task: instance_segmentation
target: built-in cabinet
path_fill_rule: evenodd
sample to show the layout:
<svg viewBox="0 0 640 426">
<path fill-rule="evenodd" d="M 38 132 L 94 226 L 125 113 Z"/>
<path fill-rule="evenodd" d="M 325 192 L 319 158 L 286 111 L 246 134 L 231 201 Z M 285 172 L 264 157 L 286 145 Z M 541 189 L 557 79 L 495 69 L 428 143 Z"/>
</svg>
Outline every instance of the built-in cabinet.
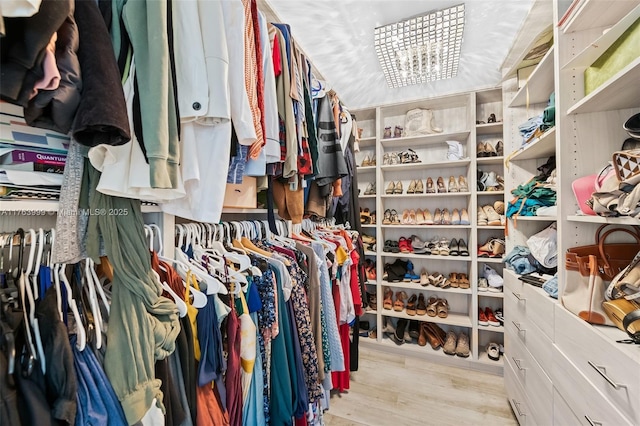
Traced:
<svg viewBox="0 0 640 426">
<path fill-rule="evenodd" d="M 608 218 L 581 215 L 571 187 L 575 179 L 598 172 L 627 137 L 622 125 L 632 115 L 640 111 L 640 57 L 588 95 L 584 92 L 584 72 L 640 15 L 640 1 L 583 0 L 573 19 L 561 28 L 556 24 L 570 6 L 571 1 L 536 1 L 514 48 L 507 57 L 520 58 L 527 44 L 521 40 L 528 35 L 533 41 L 542 16 L 554 29 L 554 44 L 521 88 L 507 59 L 504 71 L 503 93 L 506 152 L 511 153 L 505 178 L 507 190 L 539 173 L 535 170 L 552 155 L 556 156 L 557 171 L 558 217 L 522 217 L 508 221 L 507 252 L 515 246 L 525 244 L 527 238 L 552 223 L 557 222 L 558 235 L 559 291 L 561 297 L 565 283 L 564 254 L 568 248 L 593 243 L 596 228 L 604 223 L 640 226 L 640 221 L 628 218 Z M 554 424 L 615 425 L 640 424 L 640 346 L 615 342 L 627 336 L 617 328 L 590 325 L 566 310 L 559 301 L 551 298 L 542 290 L 522 283 L 514 272 L 506 270 L 505 274 L 505 385 L 512 408 L 520 424 Z M 522 148 L 517 125 L 542 112 L 552 91 L 555 92 L 556 126 Z"/>
<path fill-rule="evenodd" d="M 369 281 L 368 292 L 377 296 L 377 311 L 369 310 L 364 318 L 372 329 L 376 329 L 375 338 L 361 339 L 361 343 L 386 350 L 413 354 L 434 361 L 502 374 L 502 358 L 497 361 L 489 359 L 484 348 L 491 342 L 503 344 L 504 326 L 478 325 L 478 308 L 502 309 L 503 299 L 502 292 L 478 292 L 477 282 L 484 263 L 488 264 L 502 275 L 502 258 L 478 258 L 478 246 L 493 238 L 504 239 L 504 225 L 477 226 L 477 208 L 504 199 L 504 191 L 479 191 L 477 187 L 477 171 L 493 172 L 498 176 L 504 176 L 502 155 L 478 158 L 477 143 L 490 143 L 493 148 L 503 139 L 502 106 L 502 89 L 496 88 L 413 102 L 352 111 L 357 119 L 358 127 L 363 129 L 359 152 L 356 156 L 361 208 L 376 212 L 376 223 L 363 226 L 363 233 L 377 237 L 377 251 L 366 253 L 367 258 L 377 264 L 377 279 Z M 442 348 L 434 351 L 429 345 L 422 347 L 415 342 L 396 345 L 383 330 L 389 318 L 394 322 L 398 319 L 434 322 L 444 330 L 468 334 L 470 341 L 470 355 L 466 358 L 444 354 Z M 424 270 L 428 275 L 439 273 L 447 278 L 451 273 L 466 274 L 470 284 L 469 288 L 442 288 L 410 282 L 389 282 L 383 278 L 385 264 L 392 263 L 397 259 L 410 260 L 418 276 Z M 427 301 L 431 297 L 447 299 L 450 314 L 445 318 L 422 315 L 409 316 L 406 312 L 383 308 L 384 290 L 388 286 L 394 293 L 394 301 L 397 292 L 404 291 L 409 295 L 422 293 Z M 416 235 L 421 241 L 462 239 L 468 248 L 469 256 L 450 256 L 384 252 L 385 240 L 396 241 Z M 390 224 L 383 223 L 386 211 L 396 213 L 401 222 L 404 211 L 428 209 L 432 217 L 437 210 L 467 211 L 469 223 L 448 225 Z M 416 107 L 433 111 L 433 126 L 441 131 L 418 136 L 404 136 L 398 131 L 394 138 L 396 126 L 404 127 L 406 113 Z M 438 177 L 447 185 L 451 176 L 459 183 L 461 177 L 467 182 L 468 191 L 426 193 L 427 179 L 431 178 L 437 191 Z M 385 158 L 410 148 L 417 156 L 420 162 L 410 163 L 385 164 Z M 458 141 L 462 150 L 461 158 L 447 157 L 449 146 L 446 141 Z M 406 193 L 412 180 L 421 180 L 425 192 L 414 194 Z M 395 185 L 402 183 L 402 192 L 390 194 L 386 191 L 390 184 Z M 376 187 L 375 195 L 364 195 L 374 182 Z M 375 165 L 361 164 L 375 157 Z M 487 122 L 492 113 L 496 118 L 496 122 Z"/>
</svg>

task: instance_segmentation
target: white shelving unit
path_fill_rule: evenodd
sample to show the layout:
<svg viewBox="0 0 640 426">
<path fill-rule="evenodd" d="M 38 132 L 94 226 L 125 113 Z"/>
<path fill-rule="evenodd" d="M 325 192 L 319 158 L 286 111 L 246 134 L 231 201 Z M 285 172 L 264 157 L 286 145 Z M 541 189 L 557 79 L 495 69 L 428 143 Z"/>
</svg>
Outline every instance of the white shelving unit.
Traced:
<svg viewBox="0 0 640 426">
<path fill-rule="evenodd" d="M 367 145 L 365 153 L 362 143 L 359 161 L 372 154 L 376 156 L 375 174 L 364 170 L 358 173 L 358 184 L 362 194 L 369 183 L 375 182 L 377 190 L 376 198 L 360 196 L 361 207 L 376 211 L 377 225 L 363 227 L 363 233 L 376 236 L 378 249 L 376 259 L 378 281 L 375 287 L 378 306 L 383 307 L 384 290 L 387 286 L 395 292 L 403 290 L 410 294 L 422 294 L 446 299 L 450 306 L 449 317 L 410 316 L 403 312 L 381 309 L 367 315 L 376 317 L 377 330 L 381 330 L 384 321 L 401 319 L 434 322 L 447 331 L 464 332 L 470 336 L 471 353 L 469 358 L 453 357 L 413 344 L 396 345 L 379 331 L 376 339 L 361 339 L 361 343 L 375 346 L 384 350 L 427 357 L 437 362 L 501 374 L 503 366 L 502 361 L 479 360 L 478 356 L 489 337 L 502 344 L 501 329 L 480 330 L 477 324 L 478 300 L 487 302 L 482 306 L 501 307 L 500 297 L 485 298 L 477 292 L 478 266 L 477 250 L 479 232 L 483 239 L 491 235 L 504 237 L 504 227 L 477 227 L 476 214 L 478 198 L 489 203 L 504 197 L 504 191 L 478 193 L 475 170 L 479 166 L 503 176 L 503 157 L 476 158 L 476 143 L 480 141 L 496 144 L 503 134 L 501 89 L 489 89 L 414 102 L 390 105 L 354 112 L 359 125 L 364 116 L 364 134 L 373 127 L 377 138 L 375 146 Z M 466 274 L 471 285 L 470 289 L 450 288 L 443 289 L 411 282 L 394 283 L 383 281 L 385 263 L 392 263 L 398 259 L 411 261 L 417 274 L 422 270 L 439 272 L 446 276 L 453 272 Z M 407 238 L 415 234 L 425 242 L 436 236 L 465 240 L 470 256 L 446 256 L 383 252 L 385 240 L 397 241 L 403 236 Z M 400 221 L 404 210 L 428 209 L 432 214 L 438 209 L 468 209 L 470 225 L 438 225 L 382 224 L 385 210 L 396 210 Z M 443 132 L 426 135 L 383 139 L 385 127 L 391 127 L 392 135 L 396 125 L 403 125 L 406 112 L 414 108 L 425 108 L 433 110 L 435 126 L 442 128 Z M 426 178 L 431 177 L 437 191 L 437 178 L 442 177 L 446 186 L 451 175 L 457 180 L 462 176 L 466 179 L 469 192 L 455 192 L 406 194 L 410 181 L 420 177 L 426 191 Z M 402 151 L 410 148 L 418 154 L 420 163 L 383 164 L 385 154 Z M 446 141 L 459 141 L 464 149 L 464 159 L 448 161 Z M 403 194 L 385 194 L 388 183 L 402 181 Z M 476 121 L 486 121 L 491 113 L 497 116 L 497 122 L 475 125 Z"/>
</svg>

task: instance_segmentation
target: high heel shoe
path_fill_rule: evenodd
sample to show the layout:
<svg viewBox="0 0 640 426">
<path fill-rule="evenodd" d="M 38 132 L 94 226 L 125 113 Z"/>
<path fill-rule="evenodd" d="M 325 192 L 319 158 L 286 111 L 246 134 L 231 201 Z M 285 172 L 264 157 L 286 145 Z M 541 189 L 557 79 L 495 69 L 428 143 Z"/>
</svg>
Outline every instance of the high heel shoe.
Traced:
<svg viewBox="0 0 640 426">
<path fill-rule="evenodd" d="M 448 192 L 450 192 L 454 193 L 459 192 L 459 191 L 456 180 L 454 176 L 450 176 L 448 183 Z"/>
<path fill-rule="evenodd" d="M 448 209 L 446 208 L 442 210 L 442 214 L 441 223 L 443 225 L 451 225 L 451 215 Z"/>
<path fill-rule="evenodd" d="M 419 225 L 424 225 L 426 224 L 425 221 L 424 211 L 421 209 L 417 209 L 416 212 L 416 224 Z"/>
<path fill-rule="evenodd" d="M 384 213 L 382 224 L 383 225 L 390 225 L 392 224 L 391 215 L 391 211 L 388 209 L 386 209 Z"/>
<path fill-rule="evenodd" d="M 462 238 L 458 240 L 458 250 L 459 256 L 469 256 L 468 247 L 465 241 Z"/>
<path fill-rule="evenodd" d="M 393 194 L 402 194 L 403 192 L 403 185 L 401 181 L 397 181 L 399 182 L 396 182 L 394 192 L 393 190 Z"/>
<path fill-rule="evenodd" d="M 415 180 L 411 180 L 411 181 L 408 188 L 406 192 L 408 194 L 413 194 L 416 192 L 416 188 L 417 184 Z"/>
<path fill-rule="evenodd" d="M 448 256 L 450 253 L 450 241 L 444 237 L 440 240 L 439 245 L 439 254 L 442 256 Z"/>
<path fill-rule="evenodd" d="M 395 184 L 392 180 L 388 185 L 386 189 L 385 188 L 385 193 L 389 195 L 394 193 L 395 189 Z"/>
<path fill-rule="evenodd" d="M 497 154 L 496 150 L 492 144 L 490 143 L 486 143 L 485 146 L 485 150 L 487 154 L 486 156 L 490 157 L 494 157 L 498 155 Z"/>
<path fill-rule="evenodd" d="M 460 213 L 460 224 L 463 225 L 470 225 L 470 220 L 468 212 L 466 208 L 463 208 Z"/>
<path fill-rule="evenodd" d="M 433 180 L 430 176 L 426 181 L 426 193 L 436 193 Z"/>
<path fill-rule="evenodd" d="M 458 179 L 458 191 L 461 192 L 469 192 L 469 190 L 466 177 L 460 175 Z"/>
<path fill-rule="evenodd" d="M 429 209 L 425 209 L 423 212 L 424 216 L 424 224 L 427 225 L 433 225 L 434 223 L 433 217 Z"/>
<path fill-rule="evenodd" d="M 495 147 L 495 151 L 496 149 L 497 156 L 503 156 L 504 154 L 504 145 L 503 141 L 499 140 L 496 144 Z"/>
<path fill-rule="evenodd" d="M 451 222 L 452 225 L 460 225 L 461 223 L 461 215 L 458 209 L 456 208 L 455 208 L 452 213 Z"/>
<path fill-rule="evenodd" d="M 424 187 L 423 183 L 421 179 L 420 179 L 416 181 L 415 193 L 420 194 L 424 193 Z"/>
<path fill-rule="evenodd" d="M 376 193 L 376 191 L 375 182 L 370 182 L 365 190 L 364 195 L 375 195 Z"/>
<path fill-rule="evenodd" d="M 440 209 L 438 208 L 437 207 L 434 213 L 433 222 L 434 225 L 438 225 L 442 224 L 442 213 Z"/>
<path fill-rule="evenodd" d="M 440 193 L 446 193 L 447 191 L 447 189 L 444 183 L 444 179 L 442 177 L 438 177 L 437 180 L 437 192 Z"/>
<path fill-rule="evenodd" d="M 449 255 L 452 256 L 458 256 L 459 254 L 459 244 L 457 239 L 455 238 L 454 238 L 450 241 L 449 246 Z"/>
<path fill-rule="evenodd" d="M 479 158 L 483 158 L 488 156 L 488 153 L 485 147 L 486 146 L 485 143 L 481 142 L 480 141 L 477 145 L 476 150 L 477 148 L 477 157 Z"/>
<path fill-rule="evenodd" d="M 366 155 L 364 159 L 362 160 L 361 167 L 367 167 L 371 166 L 371 159 L 369 155 Z"/>
<path fill-rule="evenodd" d="M 399 219 L 397 211 L 394 209 L 392 209 L 390 213 L 391 215 L 391 224 L 393 225 L 397 225 L 401 223 Z"/>
</svg>

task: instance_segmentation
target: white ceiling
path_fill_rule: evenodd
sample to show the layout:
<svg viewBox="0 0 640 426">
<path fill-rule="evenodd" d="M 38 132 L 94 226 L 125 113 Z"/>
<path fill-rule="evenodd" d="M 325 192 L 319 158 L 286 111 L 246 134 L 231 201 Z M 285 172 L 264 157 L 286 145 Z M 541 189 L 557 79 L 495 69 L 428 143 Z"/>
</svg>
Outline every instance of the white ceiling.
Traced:
<svg viewBox="0 0 640 426">
<path fill-rule="evenodd" d="M 349 108 L 353 109 L 414 100 L 498 85 L 501 79 L 500 67 L 532 4 L 532 0 L 317 0 L 265 0 L 281 21 L 290 25 L 294 37 L 302 49 L 310 58 L 316 68 Z M 465 30 L 458 75 L 452 79 L 394 89 L 388 87 L 376 56 L 373 39 L 373 32 L 376 27 L 391 23 L 436 9 L 445 8 L 465 2 Z"/>
</svg>

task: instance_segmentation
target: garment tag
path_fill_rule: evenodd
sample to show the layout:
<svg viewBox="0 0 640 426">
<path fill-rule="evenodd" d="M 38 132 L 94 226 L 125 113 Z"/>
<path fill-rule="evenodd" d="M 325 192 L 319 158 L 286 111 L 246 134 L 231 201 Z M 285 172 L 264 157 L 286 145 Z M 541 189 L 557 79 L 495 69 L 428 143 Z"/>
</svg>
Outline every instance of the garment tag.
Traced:
<svg viewBox="0 0 640 426">
<path fill-rule="evenodd" d="M 298 179 L 297 175 L 289 179 L 289 186 L 291 191 L 297 191 L 298 189 Z"/>
</svg>

